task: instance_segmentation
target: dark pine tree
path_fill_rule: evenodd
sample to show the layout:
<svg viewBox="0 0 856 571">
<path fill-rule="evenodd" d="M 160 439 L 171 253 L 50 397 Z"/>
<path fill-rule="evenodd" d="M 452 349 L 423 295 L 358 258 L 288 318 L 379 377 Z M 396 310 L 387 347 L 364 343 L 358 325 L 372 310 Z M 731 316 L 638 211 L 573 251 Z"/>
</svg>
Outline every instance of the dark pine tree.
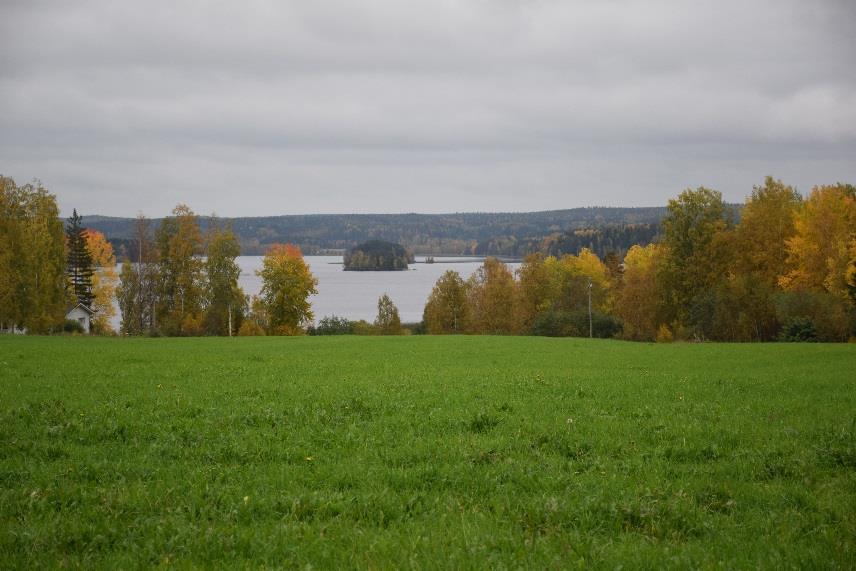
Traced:
<svg viewBox="0 0 856 571">
<path fill-rule="evenodd" d="M 67 219 L 66 233 L 68 248 L 68 252 L 66 273 L 76 301 L 90 308 L 93 299 L 92 286 L 92 277 L 94 273 L 93 261 L 85 237 L 85 228 L 81 226 L 82 217 L 78 215 L 75 208 L 72 217 Z"/>
</svg>

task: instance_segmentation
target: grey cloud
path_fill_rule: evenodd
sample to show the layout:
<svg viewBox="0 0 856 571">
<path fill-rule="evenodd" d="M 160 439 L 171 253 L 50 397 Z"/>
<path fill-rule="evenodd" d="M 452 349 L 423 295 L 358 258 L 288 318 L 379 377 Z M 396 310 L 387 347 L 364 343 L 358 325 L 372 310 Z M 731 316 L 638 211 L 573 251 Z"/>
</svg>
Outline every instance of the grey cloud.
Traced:
<svg viewBox="0 0 856 571">
<path fill-rule="evenodd" d="M 687 186 L 706 185 L 722 190 L 730 200 L 739 201 L 768 173 L 807 189 L 811 184 L 856 178 L 856 40 L 847 28 L 856 12 L 848 2 L 646 2 L 475 1 L 377 2 L 252 2 L 213 7 L 193 2 L 17 2 L 0 6 L 0 171 L 24 180 L 38 176 L 59 196 L 63 208 L 110 214 L 164 214 L 178 201 L 223 215 L 364 211 L 528 210 L 599 204 L 658 205 Z"/>
</svg>

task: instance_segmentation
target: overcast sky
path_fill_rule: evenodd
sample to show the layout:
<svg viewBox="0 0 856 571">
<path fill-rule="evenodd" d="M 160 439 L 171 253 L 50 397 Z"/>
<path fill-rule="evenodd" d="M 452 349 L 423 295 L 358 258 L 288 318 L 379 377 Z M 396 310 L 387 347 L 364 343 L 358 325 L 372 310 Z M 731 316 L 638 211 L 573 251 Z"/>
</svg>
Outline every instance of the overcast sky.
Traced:
<svg viewBox="0 0 856 571">
<path fill-rule="evenodd" d="M 22 183 L 38 177 L 58 198 L 63 212 L 162 216 L 182 201 L 199 213 L 225 216 L 362 212 L 525 211 L 598 205 L 617 206 L 661 205 L 685 188 L 703 185 L 722 191 L 728 201 L 741 201 L 768 173 L 807 192 L 814 184 L 856 180 L 856 2 L 831 0 L 599 1 L 505 0 L 190 2 L 0 0 L 0 172 Z"/>
</svg>

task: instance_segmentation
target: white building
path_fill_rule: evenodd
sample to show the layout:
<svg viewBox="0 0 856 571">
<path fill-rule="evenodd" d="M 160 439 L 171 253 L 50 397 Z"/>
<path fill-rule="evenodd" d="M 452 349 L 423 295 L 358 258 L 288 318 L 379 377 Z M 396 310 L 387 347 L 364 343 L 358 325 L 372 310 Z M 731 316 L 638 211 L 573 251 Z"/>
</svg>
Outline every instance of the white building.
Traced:
<svg viewBox="0 0 856 571">
<path fill-rule="evenodd" d="M 95 312 L 90 308 L 81 303 L 79 303 L 69 310 L 66 315 L 66 319 L 76 321 L 81 324 L 85 333 L 89 334 L 91 330 L 91 319 Z"/>
</svg>

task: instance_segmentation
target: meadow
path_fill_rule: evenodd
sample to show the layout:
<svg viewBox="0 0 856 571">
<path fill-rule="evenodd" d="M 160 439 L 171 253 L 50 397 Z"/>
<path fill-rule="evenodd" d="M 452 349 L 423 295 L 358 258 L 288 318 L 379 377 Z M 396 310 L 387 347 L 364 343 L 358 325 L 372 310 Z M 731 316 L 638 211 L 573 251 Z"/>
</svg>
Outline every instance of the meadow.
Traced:
<svg viewBox="0 0 856 571">
<path fill-rule="evenodd" d="M 276 567 L 355 568 L 686 568 L 856 568 L 856 344 L 638 344 L 613 341 L 519 337 L 140 338 L 0 337 L 0 568 Z"/>
</svg>

